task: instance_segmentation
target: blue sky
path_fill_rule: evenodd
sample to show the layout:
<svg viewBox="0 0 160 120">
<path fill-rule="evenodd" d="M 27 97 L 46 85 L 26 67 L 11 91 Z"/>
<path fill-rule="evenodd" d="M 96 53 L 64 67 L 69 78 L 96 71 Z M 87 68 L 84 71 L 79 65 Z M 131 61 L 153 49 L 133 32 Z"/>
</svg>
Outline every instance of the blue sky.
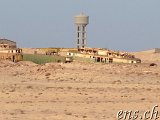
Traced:
<svg viewBox="0 0 160 120">
<path fill-rule="evenodd" d="M 88 31 L 88 37 L 87 39 L 88 47 L 99 47 L 127 51 L 136 51 L 154 48 L 160 48 L 160 0 L 0 0 L 0 37 L 10 39 L 16 41 L 19 47 L 76 47 L 75 33 L 74 16 L 82 12 L 83 12 L 90 17 L 90 23 L 87 27 Z"/>
</svg>

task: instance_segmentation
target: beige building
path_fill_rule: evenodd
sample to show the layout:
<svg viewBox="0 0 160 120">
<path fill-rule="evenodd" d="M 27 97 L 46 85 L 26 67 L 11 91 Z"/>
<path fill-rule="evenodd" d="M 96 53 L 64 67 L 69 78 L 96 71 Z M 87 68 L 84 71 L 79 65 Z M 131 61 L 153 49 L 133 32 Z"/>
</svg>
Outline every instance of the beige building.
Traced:
<svg viewBox="0 0 160 120">
<path fill-rule="evenodd" d="M 93 48 L 82 48 L 77 52 L 68 52 L 67 54 L 68 56 L 77 57 L 83 58 L 90 59 L 90 61 L 94 62 L 109 63 L 141 63 L 141 60 L 137 58 L 135 58 L 135 56 L 128 53 L 127 52 L 113 51 L 107 49 Z"/>
<path fill-rule="evenodd" d="M 6 39 L 0 39 L 0 59 L 10 60 L 14 62 L 17 62 L 23 60 L 22 49 L 17 48 L 16 43 L 16 42 Z"/>
</svg>

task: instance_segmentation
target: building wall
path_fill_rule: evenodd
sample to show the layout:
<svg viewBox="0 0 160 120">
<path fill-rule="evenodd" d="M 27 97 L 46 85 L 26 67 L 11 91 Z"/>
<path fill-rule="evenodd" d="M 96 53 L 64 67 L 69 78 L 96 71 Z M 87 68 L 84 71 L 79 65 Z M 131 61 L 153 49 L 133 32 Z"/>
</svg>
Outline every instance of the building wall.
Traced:
<svg viewBox="0 0 160 120">
<path fill-rule="evenodd" d="M 138 59 L 129 59 L 125 58 L 111 57 L 106 56 L 94 55 L 85 54 L 79 53 L 74 53 L 68 52 L 67 54 L 68 56 L 77 57 L 89 59 L 92 61 L 96 62 L 107 63 L 138 63 L 138 60 L 137 62 Z"/>
<path fill-rule="evenodd" d="M 108 52 L 103 50 L 98 50 L 98 55 L 106 55 L 107 57 L 108 53 Z"/>
<path fill-rule="evenodd" d="M 14 61 L 12 62 L 17 62 L 23 60 L 22 49 L 11 49 L 9 50 L 0 50 L 0 59 L 9 60 Z"/>
<path fill-rule="evenodd" d="M 136 60 L 132 59 L 134 60 L 126 59 L 114 58 L 113 57 L 113 62 L 118 63 L 137 63 L 137 60 Z"/>
</svg>

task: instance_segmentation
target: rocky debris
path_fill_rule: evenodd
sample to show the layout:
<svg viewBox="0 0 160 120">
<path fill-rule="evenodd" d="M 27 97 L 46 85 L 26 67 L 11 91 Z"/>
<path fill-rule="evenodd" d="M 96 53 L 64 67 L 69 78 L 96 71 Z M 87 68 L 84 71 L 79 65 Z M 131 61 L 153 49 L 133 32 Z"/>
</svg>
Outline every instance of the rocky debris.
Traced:
<svg viewBox="0 0 160 120">
<path fill-rule="evenodd" d="M 17 64 L 9 60 L 0 60 L 0 67 L 11 67 L 15 65 Z"/>
<path fill-rule="evenodd" d="M 30 61 L 21 61 L 17 63 L 17 65 L 24 66 L 35 66 L 39 65 L 35 63 Z"/>
</svg>

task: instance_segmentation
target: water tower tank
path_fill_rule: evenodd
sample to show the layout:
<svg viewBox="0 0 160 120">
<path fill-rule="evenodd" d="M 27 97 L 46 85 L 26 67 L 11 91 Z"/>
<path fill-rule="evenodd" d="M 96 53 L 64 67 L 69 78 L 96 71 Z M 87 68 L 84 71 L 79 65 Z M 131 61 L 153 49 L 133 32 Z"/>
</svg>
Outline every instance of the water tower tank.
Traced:
<svg viewBox="0 0 160 120">
<path fill-rule="evenodd" d="M 87 16 L 82 13 L 79 15 L 75 16 L 75 24 L 81 24 L 85 25 L 89 24 L 89 16 Z"/>
</svg>

